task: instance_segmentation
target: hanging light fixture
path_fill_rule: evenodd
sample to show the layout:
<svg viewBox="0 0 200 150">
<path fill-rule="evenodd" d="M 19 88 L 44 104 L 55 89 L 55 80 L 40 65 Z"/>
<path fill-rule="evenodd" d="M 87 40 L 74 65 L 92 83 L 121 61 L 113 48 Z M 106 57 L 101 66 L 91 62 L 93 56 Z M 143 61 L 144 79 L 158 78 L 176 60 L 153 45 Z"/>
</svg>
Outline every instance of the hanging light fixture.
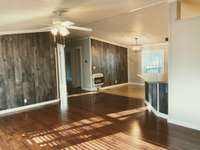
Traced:
<svg viewBox="0 0 200 150">
<path fill-rule="evenodd" d="M 52 28 L 51 31 L 51 32 L 55 37 L 58 33 L 58 29 L 56 28 Z"/>
<path fill-rule="evenodd" d="M 66 36 L 70 34 L 69 30 L 64 27 L 60 27 L 59 32 L 61 36 Z"/>
<path fill-rule="evenodd" d="M 70 34 L 69 30 L 67 28 L 60 26 L 62 27 L 53 27 L 51 30 L 51 32 L 55 37 L 58 33 L 62 36 L 66 36 Z"/>
<path fill-rule="evenodd" d="M 142 45 L 140 44 L 138 44 L 138 38 L 136 36 L 135 40 L 135 44 L 132 46 L 132 50 L 136 52 L 143 50 L 142 49 Z"/>
</svg>

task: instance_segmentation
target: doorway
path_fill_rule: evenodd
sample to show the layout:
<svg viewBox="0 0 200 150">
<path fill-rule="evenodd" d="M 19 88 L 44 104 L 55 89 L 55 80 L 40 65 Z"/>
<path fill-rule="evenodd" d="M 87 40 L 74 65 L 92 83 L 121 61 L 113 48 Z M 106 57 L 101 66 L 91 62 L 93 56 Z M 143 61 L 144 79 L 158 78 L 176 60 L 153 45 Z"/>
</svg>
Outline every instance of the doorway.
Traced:
<svg viewBox="0 0 200 150">
<path fill-rule="evenodd" d="M 67 90 L 69 95 L 71 95 L 85 92 L 86 91 L 82 90 L 82 54 L 81 47 L 77 47 L 75 48 L 67 48 L 66 51 L 66 65 L 67 83 Z"/>
</svg>

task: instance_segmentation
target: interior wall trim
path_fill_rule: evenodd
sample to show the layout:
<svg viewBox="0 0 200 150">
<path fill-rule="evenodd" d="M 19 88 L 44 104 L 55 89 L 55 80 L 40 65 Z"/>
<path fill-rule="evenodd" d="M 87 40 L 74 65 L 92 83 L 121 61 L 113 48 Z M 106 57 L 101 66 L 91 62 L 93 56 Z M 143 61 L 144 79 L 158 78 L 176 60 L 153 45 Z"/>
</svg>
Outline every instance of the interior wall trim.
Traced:
<svg viewBox="0 0 200 150">
<path fill-rule="evenodd" d="M 10 31 L 0 32 L 0 35 L 10 35 L 21 34 L 32 33 L 36 33 L 49 32 L 47 29 L 46 31 L 44 30 L 33 29 L 31 30 L 20 30 L 16 31 L 18 30 L 12 31 Z"/>
<path fill-rule="evenodd" d="M 128 83 L 121 83 L 123 84 L 118 84 L 104 87 L 102 87 L 99 89 L 105 90 L 106 89 L 110 89 L 123 86 L 130 84 Z M 97 88 L 93 87 L 94 88 L 84 88 L 82 89 L 88 91 L 93 92 L 97 91 Z"/>
<path fill-rule="evenodd" d="M 148 9 L 146 8 L 152 7 L 166 3 L 167 3 L 166 0 L 160 0 L 160 1 L 148 4 L 144 6 L 133 9 L 128 12 L 131 13 L 132 13 L 143 10 L 144 9 Z"/>
<path fill-rule="evenodd" d="M 81 88 L 84 90 L 91 92 L 97 91 L 97 88 Z"/>
<path fill-rule="evenodd" d="M 148 103 L 145 99 L 145 103 L 147 106 L 149 111 L 150 110 L 151 111 L 158 117 L 166 119 L 168 122 L 169 118 L 168 115 L 161 113 L 155 110 L 149 103 L 149 101 Z"/>
<path fill-rule="evenodd" d="M 41 107 L 43 107 L 49 105 L 57 104 L 60 100 L 61 99 L 56 99 L 54 100 L 50 100 L 48 101 L 35 104 L 23 106 L 15 108 L 4 110 L 0 111 L 0 117 L 2 117 L 14 114 L 23 112 L 28 111 L 35 109 L 37 109 Z"/>
<path fill-rule="evenodd" d="M 146 47 L 150 47 L 163 46 L 168 46 L 168 42 L 161 42 L 163 43 L 159 43 L 145 44 L 141 46 L 145 48 Z"/>
<path fill-rule="evenodd" d="M 168 122 L 172 124 L 173 124 L 184 127 L 196 130 L 200 131 L 200 127 L 198 126 L 193 125 L 186 122 L 181 121 L 177 120 L 171 119 L 169 115 L 169 117 Z"/>
<path fill-rule="evenodd" d="M 104 87 L 100 88 L 101 89 L 106 90 L 104 89 L 109 89 L 123 86 L 130 84 L 128 83 L 121 83 L 123 84 L 118 84 Z"/>
<path fill-rule="evenodd" d="M 168 3 L 171 3 L 180 1 L 182 0 L 168 0 Z"/>
<path fill-rule="evenodd" d="M 144 86 L 145 84 L 146 83 L 136 82 L 128 82 L 128 84 L 133 85 Z"/>
<path fill-rule="evenodd" d="M 68 98 L 77 97 L 87 95 L 97 94 L 99 92 L 95 91 L 89 91 L 89 92 L 77 94 L 73 94 L 68 96 Z"/>
<path fill-rule="evenodd" d="M 89 38 L 89 62 L 90 70 L 89 68 L 90 80 L 90 88 L 93 88 L 93 79 L 92 74 L 93 76 L 92 69 L 92 62 L 93 62 L 92 58 L 93 60 L 92 55 L 92 44 L 90 36 Z M 95 91 L 97 90 L 92 90 Z"/>
<path fill-rule="evenodd" d="M 101 42 L 108 43 L 113 45 L 118 46 L 125 48 L 127 48 L 128 50 L 129 47 L 125 45 L 117 43 L 118 42 L 114 42 L 107 40 L 97 37 L 93 36 L 90 36 L 90 39 L 93 39 Z"/>
</svg>

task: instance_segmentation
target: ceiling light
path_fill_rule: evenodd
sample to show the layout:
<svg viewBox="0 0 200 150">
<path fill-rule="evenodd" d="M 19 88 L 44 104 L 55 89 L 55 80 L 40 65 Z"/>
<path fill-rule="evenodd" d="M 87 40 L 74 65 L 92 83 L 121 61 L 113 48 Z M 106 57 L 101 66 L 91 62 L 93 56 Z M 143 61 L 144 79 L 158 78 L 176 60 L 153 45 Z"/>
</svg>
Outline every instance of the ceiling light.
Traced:
<svg viewBox="0 0 200 150">
<path fill-rule="evenodd" d="M 135 51 L 141 51 L 142 47 L 142 45 L 140 44 L 138 44 L 138 38 L 135 38 L 135 43 L 132 47 L 132 50 Z"/>
<path fill-rule="evenodd" d="M 59 31 L 61 36 L 66 36 L 70 34 L 69 30 L 64 27 L 60 27 Z"/>
<path fill-rule="evenodd" d="M 51 32 L 55 37 L 57 35 L 58 31 L 58 29 L 57 28 L 53 28 L 52 27 Z"/>
</svg>

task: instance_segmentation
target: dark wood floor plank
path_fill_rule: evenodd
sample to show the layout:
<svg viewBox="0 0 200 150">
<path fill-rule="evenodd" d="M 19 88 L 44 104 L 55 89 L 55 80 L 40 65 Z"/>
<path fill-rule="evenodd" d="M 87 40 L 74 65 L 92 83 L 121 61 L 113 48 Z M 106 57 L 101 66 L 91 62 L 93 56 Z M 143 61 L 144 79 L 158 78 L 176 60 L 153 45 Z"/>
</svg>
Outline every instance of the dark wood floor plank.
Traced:
<svg viewBox="0 0 200 150">
<path fill-rule="evenodd" d="M 0 118 L 0 150 L 41 150 L 58 149 L 63 150 L 67 149 L 94 150 L 121 150 L 164 150 L 168 149 L 173 150 L 200 150 L 200 132 L 190 129 L 188 129 L 174 125 L 168 124 L 166 120 L 158 118 L 151 112 L 148 111 L 142 100 L 109 94 L 103 93 L 98 94 L 93 94 L 70 98 L 68 104 L 68 108 L 66 111 L 62 111 L 59 105 L 54 105 L 31 111 L 10 116 Z"/>
</svg>

